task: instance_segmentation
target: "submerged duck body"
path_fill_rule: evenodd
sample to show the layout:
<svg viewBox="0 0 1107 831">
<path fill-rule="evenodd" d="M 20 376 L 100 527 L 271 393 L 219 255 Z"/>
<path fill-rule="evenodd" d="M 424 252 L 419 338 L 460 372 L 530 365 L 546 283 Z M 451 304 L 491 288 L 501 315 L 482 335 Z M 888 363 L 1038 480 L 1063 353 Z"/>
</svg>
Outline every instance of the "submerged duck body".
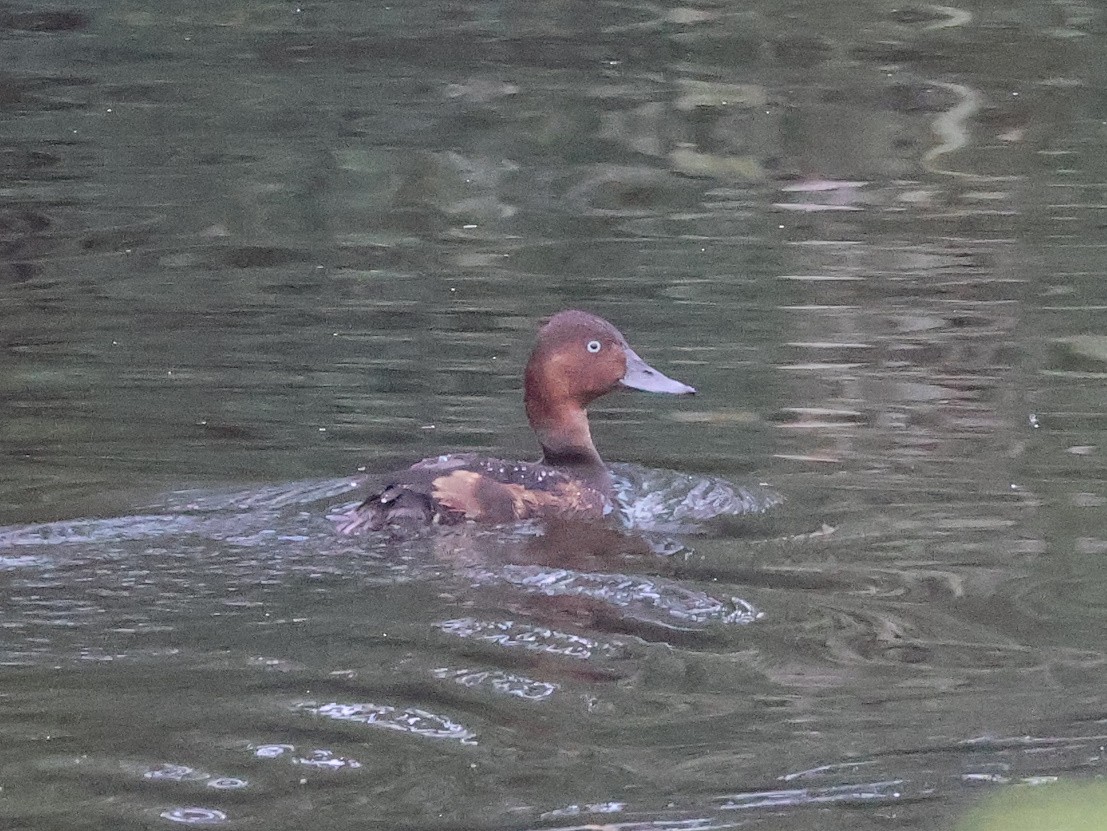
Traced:
<svg viewBox="0 0 1107 831">
<path fill-rule="evenodd" d="M 341 534 L 412 528 L 432 524 L 451 525 L 467 521 L 502 523 L 538 518 L 600 518 L 612 509 L 614 502 L 612 476 L 593 445 L 585 408 L 597 398 L 620 387 L 670 394 L 693 394 L 695 389 L 662 374 L 639 358 L 616 327 L 602 318 L 583 311 L 569 310 L 554 315 L 540 330 L 526 367 L 524 400 L 527 417 L 542 447 L 543 459 L 536 463 L 499 460 L 472 454 L 452 454 L 422 460 L 406 470 L 382 478 L 383 486 L 346 514 L 336 517 Z"/>
</svg>

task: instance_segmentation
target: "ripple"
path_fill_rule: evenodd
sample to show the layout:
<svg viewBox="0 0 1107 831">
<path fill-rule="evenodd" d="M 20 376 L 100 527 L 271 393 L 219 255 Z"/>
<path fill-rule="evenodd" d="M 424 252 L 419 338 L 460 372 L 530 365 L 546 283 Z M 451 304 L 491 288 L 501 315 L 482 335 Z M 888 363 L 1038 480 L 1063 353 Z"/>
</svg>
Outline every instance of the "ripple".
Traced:
<svg viewBox="0 0 1107 831">
<path fill-rule="evenodd" d="M 536 680 L 496 670 L 485 670 L 440 668 L 433 671 L 434 678 L 449 679 L 462 686 L 469 688 L 488 688 L 497 693 L 534 701 L 547 700 L 560 689 L 560 684 Z"/>
<path fill-rule="evenodd" d="M 101 543 L 182 535 L 194 530 L 195 520 L 181 516 L 134 516 L 101 520 L 77 520 L 0 528 L 0 547 L 33 545 L 50 546 L 56 545 Z"/>
<path fill-rule="evenodd" d="M 613 573 L 588 573 L 565 569 L 547 569 L 536 566 L 508 565 L 495 570 L 474 570 L 480 583 L 507 582 L 519 588 L 547 596 L 564 596 L 590 599 L 612 607 L 620 617 L 671 627 L 700 627 L 713 623 L 733 625 L 748 624 L 764 616 L 752 604 L 739 598 L 722 601 L 703 593 L 666 580 Z"/>
<path fill-rule="evenodd" d="M 361 477 L 346 477 L 339 479 L 313 479 L 245 489 L 241 488 L 213 489 L 185 489 L 172 491 L 163 495 L 150 504 L 141 507 L 145 510 L 162 510 L 174 513 L 181 513 L 273 509 L 310 503 L 339 496 L 356 488 L 362 484 Z"/>
<path fill-rule="evenodd" d="M 337 755 L 328 750 L 318 749 L 311 752 L 305 756 L 294 758 L 293 763 L 298 765 L 322 769 L 336 770 L 341 769 L 356 769 L 362 767 L 361 763 L 353 759 Z"/>
<path fill-rule="evenodd" d="M 166 763 L 155 766 L 143 773 L 144 779 L 182 782 L 183 781 L 196 781 L 206 779 L 209 775 L 184 765 Z"/>
<path fill-rule="evenodd" d="M 605 803 L 573 804 L 545 812 L 540 815 L 540 819 L 546 820 L 580 816 L 588 814 L 610 814 L 621 813 L 627 810 L 627 804 L 622 802 L 607 802 Z M 683 822 L 679 825 L 666 823 L 666 827 L 684 827 Z M 618 826 L 604 826 L 613 828 Z"/>
<path fill-rule="evenodd" d="M 175 822 L 187 824 L 216 824 L 226 822 L 228 818 L 224 812 L 214 809 L 198 807 L 180 807 L 161 812 L 160 817 Z"/>
<path fill-rule="evenodd" d="M 660 205 L 671 207 L 689 207 L 699 202 L 698 190 L 685 179 L 650 167 L 602 166 L 586 179 L 573 187 L 566 194 L 567 201 L 574 204 L 586 215 L 620 217 L 654 217 Z"/>
<path fill-rule="evenodd" d="M 588 659 L 598 652 L 612 658 L 621 652 L 621 644 L 610 644 L 580 636 L 512 621 L 482 621 L 472 618 L 460 618 L 437 623 L 436 627 L 442 632 L 462 638 L 479 640 L 508 648 L 520 648 L 565 656 L 578 659 Z"/>
<path fill-rule="evenodd" d="M 359 723 L 378 728 L 408 733 L 430 738 L 454 740 L 464 744 L 476 744 L 476 733 L 446 717 L 415 708 L 400 708 L 370 703 L 331 703 L 320 705 L 307 703 L 296 705 L 294 708 L 322 718 Z"/>
<path fill-rule="evenodd" d="M 1019 667 L 1025 669 L 1041 666 L 1043 656 L 1036 650 L 1005 638 L 985 626 L 975 626 L 935 611 L 920 611 L 909 617 L 892 610 L 878 609 L 839 609 L 826 612 L 826 616 L 818 625 L 827 629 L 822 636 L 832 659 L 841 664 L 899 666 L 922 665 L 949 670 L 984 670 Z"/>
<path fill-rule="evenodd" d="M 295 746 L 288 744 L 272 744 L 270 745 L 261 745 L 252 747 L 255 756 L 261 758 L 276 758 L 295 751 Z"/>
<path fill-rule="evenodd" d="M 903 789 L 907 782 L 897 779 L 870 783 L 841 785 L 828 787 L 773 790 L 740 793 L 717 798 L 718 806 L 721 810 L 759 809 L 840 803 L 867 803 L 875 801 L 897 801 L 905 798 Z"/>
<path fill-rule="evenodd" d="M 1062 616 L 1068 619 L 1077 618 L 1098 623 L 1107 618 L 1107 581 L 1098 578 L 1093 568 L 1083 569 L 1079 577 L 1064 575 L 1050 575 L 1027 580 L 1011 590 L 1011 598 L 1026 615 L 1041 621 L 1048 621 Z"/>
<path fill-rule="evenodd" d="M 615 464 L 610 466 L 615 476 L 615 486 L 623 520 L 628 527 L 636 530 L 672 533 L 688 533 L 702 530 L 705 522 L 721 518 L 761 514 L 782 504 L 784 498 L 767 486 L 741 486 L 720 478 L 689 474 L 628 464 Z"/>
<path fill-rule="evenodd" d="M 43 556 L 33 555 L 17 556 L 0 556 L 0 571 L 34 567 L 42 567 L 49 564 L 50 560 Z"/>
</svg>

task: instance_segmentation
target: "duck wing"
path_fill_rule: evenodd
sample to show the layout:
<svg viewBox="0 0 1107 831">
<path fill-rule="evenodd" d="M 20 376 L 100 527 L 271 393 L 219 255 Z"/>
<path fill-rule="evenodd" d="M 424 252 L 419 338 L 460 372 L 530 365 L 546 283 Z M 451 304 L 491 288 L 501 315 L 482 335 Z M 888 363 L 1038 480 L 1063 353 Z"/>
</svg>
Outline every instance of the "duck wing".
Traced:
<svg viewBox="0 0 1107 831">
<path fill-rule="evenodd" d="M 385 477 L 371 495 L 356 507 L 336 518 L 336 530 L 347 535 L 386 530 L 401 532 L 429 525 L 452 525 L 467 521 L 498 524 L 543 517 L 600 518 L 611 509 L 611 502 L 604 493 L 558 469 L 539 463 L 514 462 L 468 454 L 456 454 L 422 460 L 406 470 Z"/>
</svg>

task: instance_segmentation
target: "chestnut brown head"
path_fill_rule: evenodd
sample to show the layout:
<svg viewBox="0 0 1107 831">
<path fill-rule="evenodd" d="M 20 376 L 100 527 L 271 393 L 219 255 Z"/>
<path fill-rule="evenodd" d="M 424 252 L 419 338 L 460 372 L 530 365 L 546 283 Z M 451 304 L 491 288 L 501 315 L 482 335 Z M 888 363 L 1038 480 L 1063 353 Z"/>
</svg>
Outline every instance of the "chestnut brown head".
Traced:
<svg viewBox="0 0 1107 831">
<path fill-rule="evenodd" d="M 536 345 L 529 359 L 526 371 L 526 398 L 571 402 L 581 407 L 620 386 L 654 392 L 674 394 L 690 394 L 696 392 L 693 388 L 667 377 L 647 364 L 631 349 L 623 335 L 608 321 L 584 311 L 568 310 L 554 315 L 539 331 Z"/>
</svg>

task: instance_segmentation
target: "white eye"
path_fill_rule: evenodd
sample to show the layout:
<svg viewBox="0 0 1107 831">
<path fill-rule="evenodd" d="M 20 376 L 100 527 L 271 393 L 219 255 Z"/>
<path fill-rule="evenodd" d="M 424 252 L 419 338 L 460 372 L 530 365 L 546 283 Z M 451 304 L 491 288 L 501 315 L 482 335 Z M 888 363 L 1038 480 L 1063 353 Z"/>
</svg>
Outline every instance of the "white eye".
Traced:
<svg viewBox="0 0 1107 831">
<path fill-rule="evenodd" d="M 587 343 L 586 348 L 588 352 L 593 354 L 597 353 L 601 351 L 602 345 L 598 340 L 592 340 Z"/>
</svg>

